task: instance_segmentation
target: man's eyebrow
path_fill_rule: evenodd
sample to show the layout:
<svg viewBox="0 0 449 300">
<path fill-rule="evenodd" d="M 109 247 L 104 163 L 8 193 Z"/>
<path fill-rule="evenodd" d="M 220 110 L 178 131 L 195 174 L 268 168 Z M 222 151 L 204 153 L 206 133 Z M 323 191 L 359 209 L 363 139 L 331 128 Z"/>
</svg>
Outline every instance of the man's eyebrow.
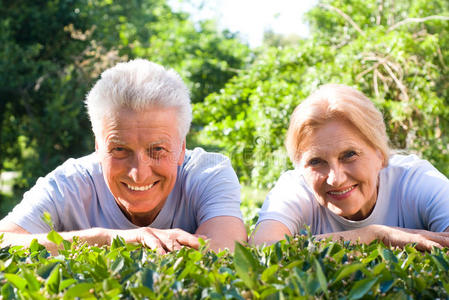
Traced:
<svg viewBox="0 0 449 300">
<path fill-rule="evenodd" d="M 160 140 L 154 141 L 149 143 L 149 146 L 157 145 L 162 144 L 170 143 L 170 140 L 166 139 L 162 139 Z"/>
<path fill-rule="evenodd" d="M 112 144 L 121 145 L 125 145 L 126 143 L 118 138 L 113 137 L 107 140 L 107 144 L 108 146 Z"/>
</svg>

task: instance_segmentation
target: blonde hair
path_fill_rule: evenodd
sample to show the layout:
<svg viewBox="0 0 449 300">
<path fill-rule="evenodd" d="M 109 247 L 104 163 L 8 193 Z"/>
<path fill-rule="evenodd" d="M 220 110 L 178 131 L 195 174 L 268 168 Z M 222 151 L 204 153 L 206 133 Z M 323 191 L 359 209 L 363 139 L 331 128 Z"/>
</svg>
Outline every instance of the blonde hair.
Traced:
<svg viewBox="0 0 449 300">
<path fill-rule="evenodd" d="M 181 138 L 185 138 L 190 128 L 192 117 L 192 111 L 190 102 L 189 91 L 179 75 L 174 70 L 166 69 L 162 66 L 144 59 L 137 59 L 124 63 L 120 63 L 102 73 L 100 78 L 87 96 L 85 102 L 95 136 L 99 136 L 104 118 L 113 113 L 118 111 L 122 108 L 129 108 L 135 111 L 140 112 L 153 107 L 172 108 L 176 108 L 177 114 L 178 130 Z"/>
<path fill-rule="evenodd" d="M 285 143 L 291 161 L 295 164 L 299 162 L 303 145 L 305 138 L 311 134 L 313 130 L 331 120 L 340 119 L 344 119 L 350 122 L 366 139 L 373 147 L 381 152 L 384 166 L 388 165 L 389 153 L 388 138 L 382 113 L 377 109 L 371 100 L 367 98 L 364 94 L 349 86 L 337 84 L 327 84 L 322 86 L 297 106 L 292 114 Z"/>
</svg>

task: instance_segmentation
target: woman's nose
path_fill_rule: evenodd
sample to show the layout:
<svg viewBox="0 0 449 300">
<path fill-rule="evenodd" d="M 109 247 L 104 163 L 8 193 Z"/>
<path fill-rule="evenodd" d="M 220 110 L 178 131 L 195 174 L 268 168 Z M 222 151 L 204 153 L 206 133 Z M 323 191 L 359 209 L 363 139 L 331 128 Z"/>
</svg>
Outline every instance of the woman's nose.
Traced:
<svg viewBox="0 0 449 300">
<path fill-rule="evenodd" d="M 332 166 L 329 170 L 328 176 L 327 179 L 327 184 L 331 186 L 335 186 L 337 187 L 345 182 L 346 178 L 344 170 L 341 166 Z"/>
</svg>

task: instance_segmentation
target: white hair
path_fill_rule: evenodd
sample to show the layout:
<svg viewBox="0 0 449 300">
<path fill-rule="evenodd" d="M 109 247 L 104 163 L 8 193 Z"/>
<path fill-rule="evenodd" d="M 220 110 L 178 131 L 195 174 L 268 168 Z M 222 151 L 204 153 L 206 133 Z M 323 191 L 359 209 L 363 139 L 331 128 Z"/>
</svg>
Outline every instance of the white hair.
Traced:
<svg viewBox="0 0 449 300">
<path fill-rule="evenodd" d="M 181 138 L 185 138 L 190 128 L 192 117 L 192 111 L 190 102 L 189 91 L 179 75 L 172 69 L 167 70 L 162 66 L 144 59 L 136 59 L 125 63 L 120 63 L 102 73 L 100 78 L 88 94 L 85 101 L 94 134 L 99 136 L 104 118 L 118 111 L 122 108 L 128 108 L 138 112 L 154 107 L 169 108 L 176 108 L 178 113 L 178 119 L 179 133 Z"/>
</svg>

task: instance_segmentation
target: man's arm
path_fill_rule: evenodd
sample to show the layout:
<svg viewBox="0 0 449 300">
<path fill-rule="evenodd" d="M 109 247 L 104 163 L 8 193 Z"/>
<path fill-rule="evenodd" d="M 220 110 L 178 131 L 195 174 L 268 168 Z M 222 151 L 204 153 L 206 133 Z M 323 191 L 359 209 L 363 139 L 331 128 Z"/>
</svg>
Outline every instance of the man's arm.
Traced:
<svg viewBox="0 0 449 300">
<path fill-rule="evenodd" d="M 196 232 L 197 235 L 202 235 L 206 236 L 209 240 L 209 246 L 211 250 L 216 251 L 223 250 L 227 248 L 233 251 L 234 249 L 235 242 L 247 242 L 247 235 L 245 227 L 242 220 L 240 218 L 229 216 L 219 216 L 210 219 L 201 224 L 198 228 Z"/>
<path fill-rule="evenodd" d="M 335 241 L 343 240 L 355 243 L 362 243 L 367 244 L 375 240 L 379 240 L 387 245 L 403 247 L 407 244 L 415 243 L 418 250 L 429 251 L 434 247 L 442 248 L 443 247 L 449 247 L 449 227 L 443 232 L 433 232 L 425 230 L 421 230 L 401 228 L 382 225 L 370 225 L 365 227 L 353 230 L 329 233 L 325 234 L 315 235 L 316 239 L 325 239 L 330 238 Z M 271 244 L 284 238 L 285 234 L 291 235 L 286 226 L 278 221 L 268 220 L 260 223 L 257 227 L 251 239 L 252 243 L 257 245 L 262 244 Z"/>
<path fill-rule="evenodd" d="M 185 246 L 198 249 L 199 246 L 198 237 L 179 229 L 169 229 L 165 230 L 146 227 L 126 230 L 119 230 L 100 228 L 92 228 L 83 230 L 66 232 L 59 232 L 63 239 L 71 242 L 74 236 L 78 237 L 83 241 L 91 245 L 110 245 L 112 241 L 115 237 L 120 236 L 128 243 L 139 243 L 148 248 L 155 249 L 158 253 L 163 254 L 174 250 L 178 250 L 181 246 Z M 57 245 L 47 239 L 47 234 L 31 234 L 20 226 L 8 221 L 2 220 L 0 223 L 0 233 L 4 233 L 3 241 L 0 246 L 4 247 L 8 245 L 20 245 L 28 247 L 33 239 L 37 239 L 39 243 L 43 245 L 53 254 L 57 254 Z"/>
</svg>

